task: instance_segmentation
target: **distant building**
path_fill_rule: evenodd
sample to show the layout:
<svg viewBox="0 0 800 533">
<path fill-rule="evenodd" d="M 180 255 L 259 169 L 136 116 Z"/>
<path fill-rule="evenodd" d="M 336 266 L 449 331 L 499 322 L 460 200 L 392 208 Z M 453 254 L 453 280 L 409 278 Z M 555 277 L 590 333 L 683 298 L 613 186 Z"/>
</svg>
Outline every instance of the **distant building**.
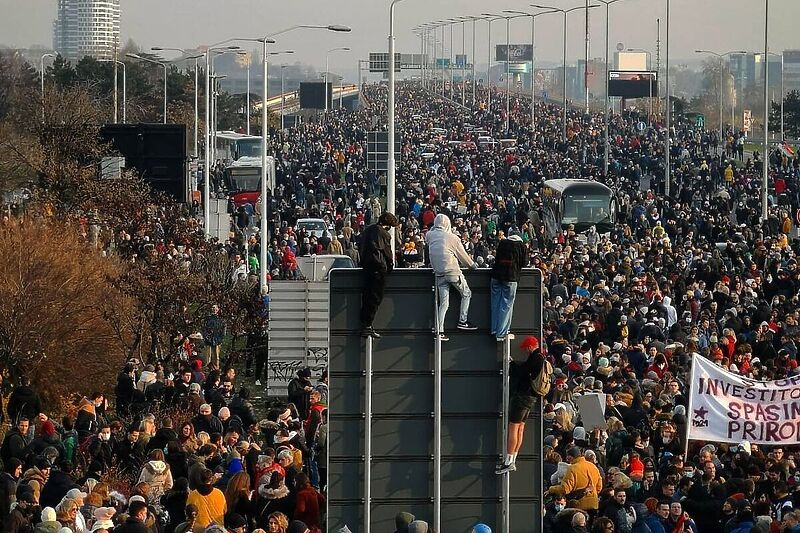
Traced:
<svg viewBox="0 0 800 533">
<path fill-rule="evenodd" d="M 115 46 L 119 44 L 120 26 L 120 0 L 58 0 L 58 13 L 57 18 L 54 22 L 54 49 L 68 60 L 77 61 L 87 56 L 99 59 L 113 59 Z"/>
</svg>

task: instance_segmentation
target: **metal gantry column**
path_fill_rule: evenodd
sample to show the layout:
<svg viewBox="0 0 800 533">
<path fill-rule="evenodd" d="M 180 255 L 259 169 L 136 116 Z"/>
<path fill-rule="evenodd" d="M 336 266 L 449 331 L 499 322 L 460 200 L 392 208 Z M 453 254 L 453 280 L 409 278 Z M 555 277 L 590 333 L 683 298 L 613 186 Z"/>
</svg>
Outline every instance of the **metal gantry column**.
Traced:
<svg viewBox="0 0 800 533">
<path fill-rule="evenodd" d="M 669 77 L 669 69 L 670 59 L 669 55 L 670 25 L 670 0 L 666 0 L 665 57 L 665 86 L 666 92 L 665 127 L 665 172 L 664 195 L 670 197 L 671 178 L 670 165 L 670 135 L 671 107 Z"/>
<path fill-rule="evenodd" d="M 503 449 L 507 450 L 509 435 L 509 392 L 510 384 L 509 380 L 510 374 L 510 340 L 507 334 L 503 342 L 503 372 L 502 377 L 503 381 L 502 396 Z M 510 472 L 505 472 L 502 477 L 502 522 L 503 526 L 501 531 L 506 532 L 510 532 Z M 500 463 L 505 463 L 502 459 Z"/>
<path fill-rule="evenodd" d="M 364 485 L 365 495 L 364 518 L 364 533 L 370 533 L 371 523 L 371 446 L 372 432 L 371 428 L 372 418 L 372 367 L 373 345 L 373 339 L 371 336 L 366 338 L 365 365 L 365 409 L 364 450 Z"/>
<path fill-rule="evenodd" d="M 466 87 L 465 77 L 466 73 L 466 63 L 465 46 L 466 42 L 465 35 L 465 21 L 462 20 L 461 24 L 462 40 L 462 46 L 461 50 L 464 61 L 461 66 L 460 70 L 461 74 L 461 102 L 462 106 L 465 106 L 466 100 L 466 93 L 465 95 Z"/>
<path fill-rule="evenodd" d="M 433 527 L 435 531 L 441 531 L 441 434 L 442 414 L 441 393 L 442 385 L 441 374 L 442 368 L 441 364 L 442 346 L 441 333 L 444 325 L 439 322 L 438 308 L 439 304 L 439 295 L 435 275 L 434 276 L 434 318 L 435 325 L 434 362 L 434 469 L 433 475 L 434 511 Z"/>
<path fill-rule="evenodd" d="M 472 93 L 472 105 L 474 109 L 476 102 L 476 78 L 475 74 L 476 52 L 476 41 L 475 37 L 476 25 L 476 20 L 474 17 L 472 20 Z"/>
</svg>

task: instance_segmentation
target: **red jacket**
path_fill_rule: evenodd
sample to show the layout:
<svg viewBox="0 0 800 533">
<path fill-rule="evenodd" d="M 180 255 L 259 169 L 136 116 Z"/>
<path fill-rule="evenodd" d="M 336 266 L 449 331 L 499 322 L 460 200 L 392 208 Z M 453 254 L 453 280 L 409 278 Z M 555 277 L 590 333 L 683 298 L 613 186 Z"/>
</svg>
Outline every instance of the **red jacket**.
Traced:
<svg viewBox="0 0 800 533">
<path fill-rule="evenodd" d="M 325 499 L 312 485 L 307 485 L 297 492 L 294 519 L 304 522 L 310 529 L 314 527 L 321 528 L 321 509 L 325 504 Z"/>
</svg>

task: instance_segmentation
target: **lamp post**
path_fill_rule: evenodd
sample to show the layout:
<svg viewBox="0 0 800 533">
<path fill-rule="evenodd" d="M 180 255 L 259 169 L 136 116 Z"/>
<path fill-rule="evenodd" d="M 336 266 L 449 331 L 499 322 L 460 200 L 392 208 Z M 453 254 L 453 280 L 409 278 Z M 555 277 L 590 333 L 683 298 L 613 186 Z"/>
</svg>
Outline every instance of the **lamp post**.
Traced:
<svg viewBox="0 0 800 533">
<path fill-rule="evenodd" d="M 284 122 L 285 112 L 284 110 L 285 106 L 285 95 L 284 72 L 288 65 L 284 64 L 280 64 L 281 82 L 281 97 L 280 118 L 281 130 L 285 129 L 285 120 Z"/>
<path fill-rule="evenodd" d="M 648 87 L 649 91 L 648 102 L 648 119 L 647 124 L 649 128 L 652 123 L 653 109 L 652 96 L 653 82 L 654 80 L 650 77 Z M 625 51 L 632 52 L 637 52 L 646 54 L 646 61 L 647 69 L 650 70 L 652 69 L 652 53 L 648 50 L 641 48 L 629 48 Z"/>
<path fill-rule="evenodd" d="M 510 20 L 519 16 L 509 16 L 497 15 L 489 13 L 484 13 L 483 16 L 502 18 L 506 21 L 506 69 L 506 102 L 505 131 L 509 132 L 510 116 L 510 56 Z"/>
<path fill-rule="evenodd" d="M 328 103 L 328 80 L 329 60 L 329 56 L 332 52 L 343 51 L 350 51 L 350 47 L 339 47 L 328 50 L 326 53 L 326 67 L 324 76 L 325 90 L 325 111 L 326 114 L 329 108 Z M 332 97 L 332 90 L 331 95 Z"/>
<path fill-rule="evenodd" d="M 396 81 L 395 70 L 396 66 L 394 25 L 395 19 L 395 5 L 404 0 L 392 0 L 389 7 L 388 64 L 387 128 L 388 146 L 387 171 L 387 189 L 386 210 L 392 213 L 397 213 L 395 196 L 396 190 L 395 131 L 395 101 Z M 366 532 L 370 530 L 370 501 L 367 500 L 364 513 L 365 527 Z M 393 257 L 395 252 L 395 240 L 393 231 L 391 241 L 391 246 Z M 370 483 L 370 472 L 365 472 L 365 482 Z M 366 463 L 368 466 L 370 462 L 368 456 Z M 434 516 L 435 523 L 438 516 Z M 438 523 L 434 527 L 438 529 Z"/>
<path fill-rule="evenodd" d="M 567 43 L 567 15 L 572 12 L 579 10 L 599 7 L 599 5 L 595 5 L 578 6 L 567 9 L 558 8 L 553 6 L 540 5 L 531 3 L 531 7 L 550 10 L 552 12 L 558 12 L 563 14 L 563 36 L 562 57 L 563 79 L 563 85 L 562 136 L 562 141 L 566 141 L 567 119 L 567 65 L 566 61 Z"/>
<path fill-rule="evenodd" d="M 198 135 L 199 119 L 198 96 L 199 89 L 198 84 L 198 59 L 205 56 L 207 52 L 203 52 L 186 58 L 184 59 L 194 59 L 195 64 L 194 73 L 194 157 L 198 159 L 198 150 L 199 142 Z M 187 51 L 181 48 L 155 47 L 151 47 L 151 51 L 174 51 L 179 52 L 185 55 Z"/>
<path fill-rule="evenodd" d="M 719 142 L 722 143 L 724 135 L 723 118 L 724 113 L 723 92 L 724 76 L 723 71 L 724 65 L 723 61 L 725 57 L 731 54 L 742 54 L 747 52 L 743 50 L 734 50 L 723 53 L 719 53 L 709 50 L 695 50 L 695 53 L 702 54 L 707 54 L 715 56 L 718 60 L 719 64 L 719 130 Z"/>
<path fill-rule="evenodd" d="M 167 122 L 167 76 L 168 78 L 167 69 L 167 63 L 165 62 L 159 61 L 142 56 L 137 54 L 129 53 L 126 56 L 133 59 L 154 64 L 160 65 L 164 70 L 163 97 L 163 123 L 166 124 Z"/>
<path fill-rule="evenodd" d="M 785 99 L 784 80 L 784 56 L 783 52 L 779 53 L 773 52 L 768 52 L 768 56 L 780 57 L 781 63 L 781 80 L 780 84 L 781 88 L 780 115 L 780 133 L 781 141 L 785 140 L 784 127 L 784 103 Z M 766 68 L 768 68 L 769 60 L 765 61 Z"/>
<path fill-rule="evenodd" d="M 671 118 L 671 93 L 669 81 L 669 69 L 670 15 L 670 0 L 666 0 L 665 33 L 665 81 L 666 99 L 665 120 L 665 165 L 664 192 L 665 196 L 669 197 L 671 188 L 671 171 L 670 154 L 671 144 L 670 140 Z"/>
<path fill-rule="evenodd" d="M 610 156 L 609 129 L 610 101 L 608 89 L 609 55 L 609 37 L 610 19 L 609 8 L 611 4 L 615 3 L 620 0 L 597 0 L 605 5 L 606 22 L 605 23 L 605 57 L 604 61 L 605 65 L 605 76 L 604 85 L 605 89 L 604 118 L 604 176 L 608 175 L 609 158 Z"/>
<path fill-rule="evenodd" d="M 42 120 L 44 123 L 45 116 L 44 91 L 45 87 L 44 85 L 45 81 L 44 74 L 45 74 L 44 69 L 44 59 L 48 57 L 56 58 L 56 55 L 52 53 L 46 53 L 41 56 L 40 63 L 41 92 L 42 102 Z"/>
<path fill-rule="evenodd" d="M 337 32 L 351 32 L 351 27 L 340 25 L 296 25 L 265 36 L 261 41 L 263 45 L 263 82 L 262 131 L 261 162 L 262 169 L 261 182 L 261 226 L 260 230 L 261 236 L 259 282 L 262 294 L 267 292 L 267 273 L 268 267 L 267 263 L 269 242 L 268 223 L 268 194 L 267 157 L 269 134 L 267 101 L 268 95 L 268 55 L 267 44 L 276 42 L 271 38 L 299 29 L 319 29 Z"/>
<path fill-rule="evenodd" d="M 768 192 L 769 158 L 769 106 L 770 102 L 769 97 L 769 77 L 768 62 L 769 48 L 768 44 L 769 28 L 769 0 L 764 0 L 765 13 L 764 26 L 764 95 L 764 129 L 762 175 L 762 182 L 761 187 L 762 191 L 761 219 L 762 223 L 766 222 L 768 215 L 768 200 L 767 196 Z"/>
<path fill-rule="evenodd" d="M 554 11 L 545 11 L 537 13 L 530 13 L 522 11 L 505 10 L 504 13 L 517 14 L 517 15 L 530 17 L 531 21 L 531 95 L 531 129 L 532 133 L 535 132 L 535 17 L 542 15 L 551 13 Z"/>
<path fill-rule="evenodd" d="M 98 62 L 111 63 L 115 63 L 122 67 L 123 81 L 122 116 L 122 124 L 126 123 L 126 95 L 127 91 L 126 84 L 126 65 L 123 61 L 111 59 L 99 59 Z M 117 107 L 115 104 L 114 117 L 114 122 L 117 123 Z M 117 101 L 117 96 L 116 98 L 117 90 L 116 82 L 114 89 L 115 95 L 114 100 Z"/>
</svg>

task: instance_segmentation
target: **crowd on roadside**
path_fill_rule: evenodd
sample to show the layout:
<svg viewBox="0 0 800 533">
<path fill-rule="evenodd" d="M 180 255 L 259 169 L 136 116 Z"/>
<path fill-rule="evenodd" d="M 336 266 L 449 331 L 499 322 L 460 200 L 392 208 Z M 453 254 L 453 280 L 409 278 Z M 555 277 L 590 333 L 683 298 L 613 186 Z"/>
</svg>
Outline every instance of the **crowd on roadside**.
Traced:
<svg viewBox="0 0 800 533">
<path fill-rule="evenodd" d="M 437 215 L 447 215 L 468 254 L 479 267 L 492 266 L 499 242 L 514 232 L 523 240 L 532 266 L 541 269 L 545 283 L 542 349 L 557 369 L 545 409 L 545 480 L 550 496 L 545 507 L 545 531 L 649 533 L 772 532 L 800 530 L 798 457 L 794 447 L 761 447 L 754 443 L 686 445 L 687 373 L 692 357 L 707 357 L 731 371 L 761 380 L 797 374 L 800 335 L 798 245 L 790 237 L 798 202 L 798 161 L 777 150 L 770 155 L 772 205 L 767 220 L 760 222 L 758 153 L 733 162 L 729 152 L 717 153 L 714 135 L 679 122 L 673 129 L 671 197 L 663 196 L 663 129 L 637 130 L 641 115 L 630 111 L 612 119 L 610 175 L 603 176 L 602 117 L 570 110 L 566 141 L 562 140 L 561 110 L 548 104 L 538 104 L 534 129 L 525 98 L 513 98 L 507 132 L 504 95 L 494 89 L 490 107 L 485 90 L 477 95 L 478 107 L 467 109 L 433 96 L 415 84 L 401 84 L 397 98 L 402 151 L 397 182 L 397 265 L 426 265 L 425 238 Z M 4 472 L 0 481 L 0 518 L 6 531 L 136 532 L 235 531 L 299 532 L 323 530 L 327 388 L 301 371 L 291 385 L 288 403 L 272 407 L 264 420 L 256 420 L 247 389 L 212 356 L 220 324 L 210 321 L 202 339 L 212 344 L 212 353 L 203 358 L 188 336 L 179 359 L 147 364 L 132 359 L 121 373 L 115 390 L 88 394 L 74 415 L 56 421 L 43 414 L 35 390 L 23 382 L 14 389 L 8 408 L 12 426 L 0 449 Z M 296 277 L 296 256 L 342 252 L 358 262 L 358 236 L 384 212 L 376 197 L 385 197 L 386 179 L 366 167 L 365 141 L 374 119 L 385 114 L 386 87 L 365 86 L 363 110 L 330 112 L 325 122 L 303 124 L 273 136 L 279 183 L 270 200 L 270 270 L 273 277 Z M 619 215 L 611 233 L 579 235 L 568 229 L 552 240 L 542 231 L 540 186 L 544 179 L 580 177 L 607 182 L 618 194 Z M 160 213 L 152 212 L 145 232 L 114 238 L 114 248 L 128 256 L 156 251 L 190 260 L 192 251 L 165 244 Z M 606 428 L 584 427 L 574 397 L 589 391 L 602 392 L 607 399 Z M 497 138 L 516 138 L 515 150 L 468 148 L 458 142 L 470 139 L 466 124 L 485 129 Z M 238 231 L 224 249 L 245 275 L 257 269 L 245 253 L 244 235 Z M 326 218 L 330 230 L 320 237 L 293 229 L 297 218 Z M 426 522 L 398 515 L 398 532 L 429 532 Z M 258 258 L 260 241 L 254 236 L 246 249 Z M 738 133 L 731 131 L 727 144 L 738 143 Z"/>
</svg>

